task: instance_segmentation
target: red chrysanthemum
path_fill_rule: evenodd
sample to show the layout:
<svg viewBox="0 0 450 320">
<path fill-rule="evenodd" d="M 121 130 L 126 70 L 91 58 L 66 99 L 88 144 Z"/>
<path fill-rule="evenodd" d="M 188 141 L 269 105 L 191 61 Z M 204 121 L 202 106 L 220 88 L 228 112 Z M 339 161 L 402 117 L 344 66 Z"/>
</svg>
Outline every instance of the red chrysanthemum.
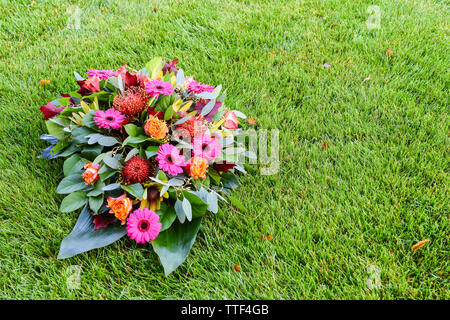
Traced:
<svg viewBox="0 0 450 320">
<path fill-rule="evenodd" d="M 198 115 L 196 116 L 191 118 L 180 125 L 179 124 L 178 128 L 187 130 L 189 133 L 191 137 L 195 137 L 199 135 L 201 135 L 206 132 L 207 127 L 204 124 L 205 120 L 203 116 L 202 115 Z"/>
<path fill-rule="evenodd" d="M 149 101 L 150 97 L 142 88 L 136 87 L 131 87 L 122 94 L 117 95 L 114 99 L 113 104 L 114 108 L 124 114 L 133 116 L 142 112 L 146 108 Z"/>
<path fill-rule="evenodd" d="M 144 159 L 139 156 L 135 156 L 126 162 L 124 167 L 122 176 L 125 181 L 132 183 L 144 183 L 149 181 L 149 177 L 155 175 L 155 163 L 148 160 Z"/>
</svg>

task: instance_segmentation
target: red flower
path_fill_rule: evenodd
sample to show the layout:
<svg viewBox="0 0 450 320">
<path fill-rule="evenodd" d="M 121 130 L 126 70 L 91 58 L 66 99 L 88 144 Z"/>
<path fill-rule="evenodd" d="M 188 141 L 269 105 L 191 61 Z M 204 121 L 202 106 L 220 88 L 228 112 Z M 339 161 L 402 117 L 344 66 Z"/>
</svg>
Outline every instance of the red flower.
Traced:
<svg viewBox="0 0 450 320">
<path fill-rule="evenodd" d="M 135 156 L 128 160 L 125 164 L 123 171 L 123 177 L 127 182 L 134 183 L 144 183 L 148 181 L 150 176 L 153 176 L 155 173 L 155 165 L 149 161 L 138 156 Z"/>
<path fill-rule="evenodd" d="M 100 80 L 98 76 L 94 76 L 94 77 L 84 80 L 77 81 L 77 82 L 80 87 L 81 88 L 77 91 L 83 96 L 90 95 L 93 93 L 98 92 L 100 91 L 99 84 Z"/>
<path fill-rule="evenodd" d="M 218 172 L 223 172 L 225 173 L 232 169 L 237 165 L 233 163 L 229 163 L 223 162 L 225 163 L 213 163 L 213 168 Z"/>
<path fill-rule="evenodd" d="M 44 116 L 44 120 L 47 120 L 59 114 L 64 110 L 65 106 L 62 106 L 58 108 L 50 102 L 47 105 L 43 106 L 40 107 L 41 112 L 43 112 Z"/>
<path fill-rule="evenodd" d="M 163 67 L 162 71 L 164 76 L 167 72 L 168 73 L 174 72 L 176 76 L 178 68 L 176 65 L 178 60 L 178 59 L 174 59 L 173 61 L 166 63 L 165 64 Z"/>
<path fill-rule="evenodd" d="M 110 224 L 117 223 L 118 221 L 115 217 L 115 216 L 108 213 L 105 213 L 97 215 L 94 218 L 94 231 L 103 227 L 107 227 Z"/>
</svg>

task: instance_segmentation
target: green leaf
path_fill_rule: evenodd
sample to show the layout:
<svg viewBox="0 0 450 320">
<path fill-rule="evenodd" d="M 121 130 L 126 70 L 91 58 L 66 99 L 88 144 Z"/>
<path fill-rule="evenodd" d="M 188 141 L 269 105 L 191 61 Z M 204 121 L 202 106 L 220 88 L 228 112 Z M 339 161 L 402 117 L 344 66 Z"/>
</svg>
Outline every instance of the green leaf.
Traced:
<svg viewBox="0 0 450 320">
<path fill-rule="evenodd" d="M 129 136 L 124 140 L 123 145 L 126 145 L 139 144 L 147 141 L 148 137 L 143 135 L 139 136 Z"/>
<path fill-rule="evenodd" d="M 136 124 L 129 123 L 124 126 L 125 130 L 126 131 L 128 135 L 133 137 L 145 135 L 144 129 L 135 125 Z"/>
<path fill-rule="evenodd" d="M 166 277 L 180 265 L 184 262 L 195 241 L 197 233 L 200 227 L 201 222 L 201 218 L 199 218 L 182 224 L 178 222 L 174 222 L 170 228 L 160 233 L 153 243 L 153 247 L 159 258 L 163 266 Z"/>
<path fill-rule="evenodd" d="M 208 207 L 208 204 L 203 201 L 200 197 L 193 193 L 189 191 L 183 191 L 183 194 L 186 199 L 190 202 L 192 209 L 192 219 L 195 219 L 201 217 L 205 214 Z"/>
<path fill-rule="evenodd" d="M 182 207 L 187 219 L 190 221 L 192 220 L 192 208 L 190 203 L 188 199 L 187 201 L 187 198 L 184 198 L 182 202 Z"/>
<path fill-rule="evenodd" d="M 99 144 L 103 146 L 109 147 L 115 145 L 115 144 L 119 144 L 119 142 L 116 138 L 107 136 L 103 136 L 98 140 L 98 144 Z"/>
<path fill-rule="evenodd" d="M 80 150 L 76 147 L 76 145 L 72 143 L 69 147 L 60 153 L 57 157 L 67 157 Z"/>
<path fill-rule="evenodd" d="M 87 193 L 87 196 L 92 197 L 98 196 L 99 195 L 104 193 L 103 189 L 105 186 L 104 182 L 103 182 L 99 180 L 95 183 L 94 188 L 94 189 Z"/>
<path fill-rule="evenodd" d="M 174 111 L 173 107 L 169 106 L 168 106 L 164 114 L 164 120 L 168 120 L 171 119 L 174 113 Z"/>
<path fill-rule="evenodd" d="M 101 173 L 99 173 L 99 174 L 101 181 L 105 181 L 106 180 L 115 174 L 119 172 L 120 171 L 114 170 L 113 171 L 107 170 L 109 171 L 105 171 Z"/>
<path fill-rule="evenodd" d="M 148 159 L 156 155 L 158 150 L 159 150 L 160 147 L 158 146 L 149 146 L 146 150 L 145 152 L 146 156 Z"/>
<path fill-rule="evenodd" d="M 162 69 L 164 65 L 164 62 L 162 58 L 160 57 L 156 57 L 152 59 L 145 65 L 145 69 L 147 69 L 152 78 L 155 78 Z"/>
<path fill-rule="evenodd" d="M 101 207 L 103 203 L 104 199 L 104 195 L 103 194 L 99 194 L 101 195 L 90 197 L 89 198 L 89 205 L 90 209 L 96 213 L 98 213 L 98 211 Z"/>
<path fill-rule="evenodd" d="M 127 185 L 129 186 L 121 185 L 121 188 L 133 196 L 137 199 L 142 199 L 143 193 L 144 193 L 144 189 L 140 183 L 135 183 L 137 184 Z"/>
<path fill-rule="evenodd" d="M 161 206 L 160 210 L 155 211 L 160 217 L 159 222 L 162 224 L 160 232 L 161 232 L 167 229 L 172 225 L 175 220 L 177 216 L 174 207 L 170 205 L 169 206 L 165 203 L 163 202 L 159 205 Z"/>
<path fill-rule="evenodd" d="M 85 163 L 78 154 L 74 154 L 76 155 L 73 155 L 69 158 L 65 160 L 63 167 L 63 171 L 65 176 L 67 176 L 73 173 L 78 172 L 82 170 L 85 164 Z"/>
<path fill-rule="evenodd" d="M 102 151 L 104 147 L 100 145 L 92 145 L 88 146 L 84 146 L 81 152 L 81 155 L 86 158 L 90 160 L 94 160 Z"/>
<path fill-rule="evenodd" d="M 175 211 L 179 221 L 182 223 L 184 223 L 186 218 L 186 215 L 183 208 L 183 202 L 178 199 L 177 199 L 174 206 Z"/>
<path fill-rule="evenodd" d="M 60 206 L 60 211 L 65 213 L 74 211 L 78 209 L 84 205 L 87 201 L 87 197 L 85 192 L 81 191 L 77 191 L 70 194 L 64 198 Z"/>
<path fill-rule="evenodd" d="M 120 166 L 121 168 L 121 165 L 117 158 L 114 158 L 110 156 L 107 156 L 103 158 L 103 162 L 109 167 L 112 169 L 119 169 Z"/>
<path fill-rule="evenodd" d="M 49 134 L 60 140 L 64 139 L 67 134 L 64 130 L 64 128 L 65 126 L 60 124 L 60 121 L 59 123 L 54 121 L 49 120 L 45 121 L 45 123 Z"/>
<path fill-rule="evenodd" d="M 93 118 L 95 114 L 96 111 L 95 110 L 91 110 L 84 116 L 81 122 L 83 124 L 88 127 L 95 128 L 97 128 L 97 126 Z"/>
<path fill-rule="evenodd" d="M 56 191 L 59 194 L 69 194 L 73 192 L 87 189 L 90 187 L 86 185 L 83 178 L 82 178 L 80 174 L 72 174 L 62 179 L 57 188 Z"/>
<path fill-rule="evenodd" d="M 129 160 L 136 155 L 139 154 L 139 149 L 135 148 L 134 148 L 129 152 L 128 153 L 125 159 L 125 162 Z"/>
<path fill-rule="evenodd" d="M 125 227 L 118 224 L 112 224 L 94 231 L 94 226 L 93 221 L 94 217 L 88 210 L 87 206 L 85 206 L 80 215 L 72 231 L 61 243 L 58 259 L 62 259 L 69 258 L 83 252 L 106 246 L 116 241 L 124 236 L 127 232 Z"/>
</svg>

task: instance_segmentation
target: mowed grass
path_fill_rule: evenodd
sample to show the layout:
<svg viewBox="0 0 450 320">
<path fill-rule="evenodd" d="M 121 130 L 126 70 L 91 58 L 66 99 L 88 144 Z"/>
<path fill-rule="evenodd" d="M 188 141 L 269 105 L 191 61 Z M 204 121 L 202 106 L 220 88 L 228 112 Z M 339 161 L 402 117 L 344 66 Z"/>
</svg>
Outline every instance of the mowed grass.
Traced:
<svg viewBox="0 0 450 320">
<path fill-rule="evenodd" d="M 1 0 L 0 17 L 0 299 L 445 299 L 449 298 L 449 47 L 449 1 L 344 1 L 336 0 L 318 1 L 33 1 L 7 1 Z M 60 242 L 72 229 L 79 213 L 65 214 L 58 211 L 62 197 L 54 192 L 61 178 L 62 160 L 49 161 L 36 158 L 46 143 L 38 138 L 46 130 L 39 108 L 59 94 L 77 89 L 73 71 L 85 74 L 88 68 L 115 69 L 126 63 L 138 70 L 154 55 L 180 59 L 179 66 L 202 82 L 227 87 L 227 105 L 258 120 L 258 128 L 280 130 L 280 170 L 276 175 L 262 176 L 258 166 L 241 180 L 242 184 L 234 194 L 244 205 L 246 213 L 223 203 L 219 214 L 206 216 L 196 242 L 185 263 L 167 279 L 151 246 L 137 245 L 130 239 L 65 260 L 56 260 Z M 372 13 L 366 10 L 376 4 L 381 12 L 380 28 L 369 30 L 366 23 Z M 68 289 L 67 282 L 74 264 L 81 268 L 79 289 Z M 80 8 L 80 29 L 67 28 L 71 15 L 76 14 Z M 415 252 L 410 248 L 423 238 L 432 240 Z M 46 78 L 52 82 L 45 88 L 38 82 Z M 234 271 L 233 264 L 240 264 L 241 272 Z M 273 240 L 261 239 L 261 235 L 271 235 Z"/>
</svg>

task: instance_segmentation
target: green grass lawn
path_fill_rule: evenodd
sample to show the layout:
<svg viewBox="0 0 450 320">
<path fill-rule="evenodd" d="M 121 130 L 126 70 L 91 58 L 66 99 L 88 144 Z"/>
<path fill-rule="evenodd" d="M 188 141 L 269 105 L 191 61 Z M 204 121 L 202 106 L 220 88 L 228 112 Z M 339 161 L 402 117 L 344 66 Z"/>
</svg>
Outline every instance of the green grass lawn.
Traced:
<svg viewBox="0 0 450 320">
<path fill-rule="evenodd" d="M 364 1 L 319 0 L 303 1 L 69 1 L 11 1 L 0 1 L 0 299 L 211 299 L 450 299 L 449 225 L 449 1 L 368 0 Z M 280 170 L 276 175 L 262 176 L 258 168 L 243 177 L 241 187 L 233 194 L 245 205 L 246 213 L 222 203 L 220 214 L 207 214 L 192 251 L 183 265 L 167 279 L 151 246 L 138 245 L 127 237 L 112 245 L 65 260 L 56 260 L 60 242 L 72 229 L 79 213 L 65 214 L 58 211 L 62 196 L 55 193 L 61 177 L 62 160 L 49 161 L 36 158 L 46 143 L 38 138 L 46 130 L 39 108 L 59 94 L 77 89 L 73 71 L 85 74 L 88 68 L 115 69 L 124 64 L 140 69 L 154 55 L 180 59 L 179 66 L 202 82 L 227 87 L 227 105 L 257 119 L 259 128 L 280 129 Z M 81 288 L 71 290 L 66 285 L 72 264 L 81 267 Z M 370 5 L 378 5 L 382 13 L 379 28 L 369 30 L 366 23 L 372 13 L 367 11 Z M 67 28 L 71 14 L 78 15 L 74 5 L 80 9 L 80 29 Z M 422 239 L 432 240 L 414 253 L 410 247 Z M 371 289 L 367 284 L 377 278 L 378 269 L 381 287 Z M 45 88 L 39 84 L 42 78 L 52 82 Z M 241 272 L 234 271 L 233 264 L 241 265 Z M 261 239 L 261 235 L 271 235 L 273 240 Z"/>
</svg>

